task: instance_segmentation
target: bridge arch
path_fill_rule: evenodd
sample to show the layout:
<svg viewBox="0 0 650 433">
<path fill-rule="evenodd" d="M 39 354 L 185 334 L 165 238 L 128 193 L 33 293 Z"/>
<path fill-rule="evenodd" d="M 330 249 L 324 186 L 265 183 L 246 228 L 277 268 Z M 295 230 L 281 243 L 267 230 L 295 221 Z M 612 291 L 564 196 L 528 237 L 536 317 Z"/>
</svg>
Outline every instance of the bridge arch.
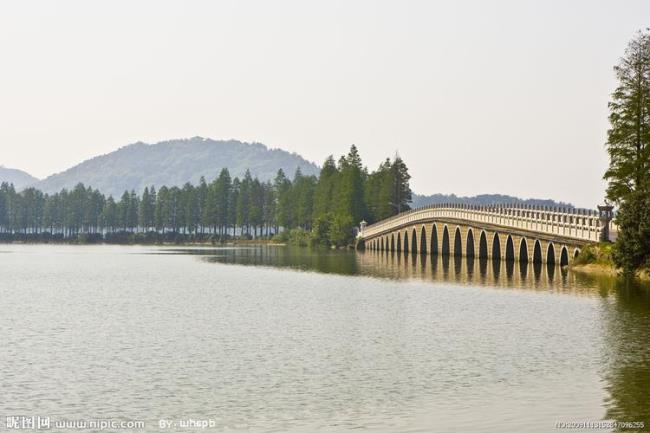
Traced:
<svg viewBox="0 0 650 433">
<path fill-rule="evenodd" d="M 540 240 L 535 240 L 533 254 L 533 262 L 534 264 L 541 263 L 542 261 L 542 254 L 541 245 L 539 241 Z"/>
<path fill-rule="evenodd" d="M 420 247 L 419 249 L 421 254 L 426 254 L 427 252 L 427 241 L 426 228 L 424 225 L 421 227 L 420 234 Z"/>
<path fill-rule="evenodd" d="M 487 258 L 488 256 L 488 250 L 487 237 L 486 233 L 483 229 L 480 234 L 479 243 L 479 258 Z"/>
<path fill-rule="evenodd" d="M 444 225 L 443 229 L 441 254 L 444 255 L 449 255 L 450 253 L 450 242 L 448 229 L 447 225 Z"/>
<path fill-rule="evenodd" d="M 568 250 L 567 250 L 566 246 L 563 246 L 561 250 L 560 261 L 560 266 L 563 267 L 568 266 L 569 262 Z"/>
<path fill-rule="evenodd" d="M 493 236 L 492 245 L 492 258 L 495 259 L 500 259 L 501 257 L 501 248 L 499 235 L 496 231 Z"/>
<path fill-rule="evenodd" d="M 573 259 L 575 259 L 579 256 L 580 252 L 580 249 L 579 248 L 575 248 L 575 249 L 573 253 Z"/>
<path fill-rule="evenodd" d="M 411 246 L 411 251 L 414 255 L 415 254 L 418 252 L 418 247 L 417 238 L 416 229 L 415 226 L 412 230 L 410 246 Z"/>
<path fill-rule="evenodd" d="M 393 232 L 391 235 L 391 244 L 390 248 L 391 252 L 394 252 L 396 248 L 395 236 Z"/>
<path fill-rule="evenodd" d="M 439 253 L 438 248 L 438 234 L 437 225 L 433 223 L 431 233 L 431 246 L 430 251 L 432 255 L 435 255 Z"/>
<path fill-rule="evenodd" d="M 460 227 L 457 226 L 455 231 L 454 240 L 454 256 L 462 256 L 462 239 L 461 234 Z"/>
<path fill-rule="evenodd" d="M 520 241 L 519 250 L 519 259 L 520 263 L 522 263 L 527 264 L 529 260 L 528 252 L 528 248 L 527 241 L 525 237 L 522 237 Z"/>
<path fill-rule="evenodd" d="M 552 242 L 549 242 L 547 247 L 546 260 L 547 264 L 554 264 L 555 262 L 555 248 Z"/>
<path fill-rule="evenodd" d="M 508 235 L 507 238 L 506 242 L 506 246 L 505 257 L 506 261 L 514 262 L 515 258 L 515 256 L 514 243 L 511 235 Z"/>
<path fill-rule="evenodd" d="M 405 230 L 403 236 L 402 240 L 403 244 L 403 252 L 405 252 L 405 253 L 409 251 L 409 237 L 408 230 Z"/>
<path fill-rule="evenodd" d="M 467 234 L 466 249 L 466 256 L 469 257 L 474 257 L 475 253 L 475 248 L 473 231 L 472 228 L 468 228 Z"/>
</svg>

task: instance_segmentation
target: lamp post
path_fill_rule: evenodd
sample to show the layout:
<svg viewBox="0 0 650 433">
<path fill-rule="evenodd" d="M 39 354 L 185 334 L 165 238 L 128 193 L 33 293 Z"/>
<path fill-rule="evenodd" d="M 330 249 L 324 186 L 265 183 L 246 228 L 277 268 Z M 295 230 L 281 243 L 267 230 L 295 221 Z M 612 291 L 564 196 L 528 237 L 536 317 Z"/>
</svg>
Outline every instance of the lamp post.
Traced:
<svg viewBox="0 0 650 433">
<path fill-rule="evenodd" d="M 610 241 L 610 223 L 613 218 L 613 206 L 606 201 L 604 205 L 598 205 L 600 228 L 600 242 L 606 242 Z"/>
<path fill-rule="evenodd" d="M 366 226 L 367 226 L 367 222 L 364 220 L 363 219 L 360 223 L 359 234 L 362 238 L 363 237 L 363 233 Z"/>
</svg>

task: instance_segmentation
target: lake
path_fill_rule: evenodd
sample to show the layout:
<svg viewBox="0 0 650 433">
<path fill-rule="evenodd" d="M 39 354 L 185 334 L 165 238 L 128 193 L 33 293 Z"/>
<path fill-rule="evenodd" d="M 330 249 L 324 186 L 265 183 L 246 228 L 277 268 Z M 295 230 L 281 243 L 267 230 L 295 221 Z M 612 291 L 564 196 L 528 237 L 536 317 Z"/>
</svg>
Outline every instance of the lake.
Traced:
<svg viewBox="0 0 650 433">
<path fill-rule="evenodd" d="M 314 250 L 278 246 L 211 248 L 124 246 L 50 246 L 0 245 L 0 335 L 3 343 L 0 353 L 0 425 L 5 428 L 5 417 L 44 417 L 53 421 L 114 420 L 144 422 L 144 431 L 336 432 L 358 430 L 370 432 L 558 432 L 557 423 L 612 420 L 650 424 L 650 291 L 645 287 L 627 286 L 610 278 L 594 278 L 547 267 L 500 262 L 369 252 Z M 580 431 L 612 431 L 607 425 Z M 644 431 L 641 427 L 621 431 Z"/>
</svg>

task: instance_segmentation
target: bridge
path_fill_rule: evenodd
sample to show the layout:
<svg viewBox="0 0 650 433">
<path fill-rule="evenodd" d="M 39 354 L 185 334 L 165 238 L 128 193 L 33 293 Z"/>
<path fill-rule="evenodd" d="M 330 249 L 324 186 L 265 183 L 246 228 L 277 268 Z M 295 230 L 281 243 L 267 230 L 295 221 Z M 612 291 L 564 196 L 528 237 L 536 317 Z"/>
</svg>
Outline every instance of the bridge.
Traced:
<svg viewBox="0 0 650 433">
<path fill-rule="evenodd" d="M 370 250 L 490 258 L 537 263 L 553 263 L 567 267 L 585 245 L 610 239 L 612 206 L 600 206 L 596 210 L 516 204 L 483 206 L 459 204 L 436 204 L 407 211 L 371 225 L 362 222 L 358 237 L 360 247 Z"/>
</svg>

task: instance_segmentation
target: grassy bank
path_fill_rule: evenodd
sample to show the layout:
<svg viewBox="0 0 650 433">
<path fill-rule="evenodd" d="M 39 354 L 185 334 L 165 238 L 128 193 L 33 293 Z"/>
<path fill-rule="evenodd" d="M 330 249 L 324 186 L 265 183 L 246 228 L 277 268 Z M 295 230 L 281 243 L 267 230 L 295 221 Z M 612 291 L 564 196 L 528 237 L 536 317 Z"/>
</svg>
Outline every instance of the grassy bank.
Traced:
<svg viewBox="0 0 650 433">
<path fill-rule="evenodd" d="M 587 274 L 611 276 L 617 276 L 621 274 L 621 270 L 614 264 L 613 258 L 614 244 L 609 242 L 605 242 L 587 246 L 582 249 L 579 255 L 574 261 L 572 267 L 574 271 Z M 646 270 L 637 272 L 636 277 L 645 281 L 650 281 L 650 273 Z"/>
</svg>

